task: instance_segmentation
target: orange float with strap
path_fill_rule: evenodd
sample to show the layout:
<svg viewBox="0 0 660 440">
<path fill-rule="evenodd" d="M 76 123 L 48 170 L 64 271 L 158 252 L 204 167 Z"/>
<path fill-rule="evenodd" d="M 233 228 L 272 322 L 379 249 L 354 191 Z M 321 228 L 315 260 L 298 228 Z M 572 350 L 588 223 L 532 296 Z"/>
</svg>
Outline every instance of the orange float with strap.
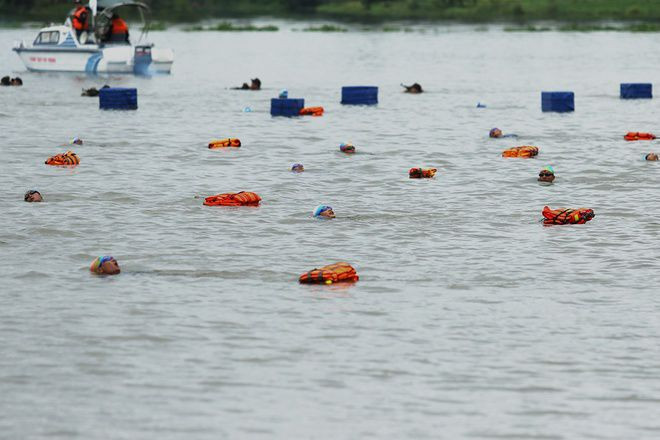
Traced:
<svg viewBox="0 0 660 440">
<path fill-rule="evenodd" d="M 409 177 L 412 178 L 430 178 L 434 177 L 438 169 L 434 168 L 411 168 L 409 171 Z"/>
<path fill-rule="evenodd" d="M 209 149 L 213 149 L 229 147 L 241 147 L 241 142 L 239 139 L 231 138 L 225 138 L 227 139 L 214 140 L 209 143 L 208 146 Z"/>
<path fill-rule="evenodd" d="M 302 116 L 308 115 L 315 116 L 322 116 L 324 112 L 324 108 L 319 106 L 320 107 L 306 107 L 301 109 L 299 113 Z"/>
<path fill-rule="evenodd" d="M 514 147 L 506 150 L 502 152 L 502 157 L 510 157 L 529 158 L 537 156 L 539 152 L 539 148 L 534 146 L 517 146 L 519 147 Z"/>
<path fill-rule="evenodd" d="M 65 152 L 67 153 L 62 153 L 51 157 L 45 161 L 45 164 L 55 166 L 77 166 L 80 162 L 79 157 L 74 153 L 70 151 Z"/>
<path fill-rule="evenodd" d="M 303 284 L 330 284 L 340 282 L 355 282 L 359 280 L 356 270 L 349 264 L 345 262 L 338 262 L 318 269 L 314 269 L 301 275 L 299 278 L 299 282 Z"/>
<path fill-rule="evenodd" d="M 251 192 L 240 192 L 238 193 L 226 193 L 208 197 L 205 200 L 203 204 L 207 206 L 258 206 L 261 200 L 261 197 L 255 193 Z"/>
<path fill-rule="evenodd" d="M 633 132 L 628 132 L 624 137 L 625 140 L 628 141 L 648 140 L 652 140 L 656 139 L 656 136 L 651 133 Z"/>
<path fill-rule="evenodd" d="M 543 209 L 542 214 L 544 218 L 544 224 L 547 225 L 583 224 L 589 221 L 595 217 L 595 214 L 593 210 L 588 208 L 568 209 L 557 209 L 553 210 L 546 206 Z"/>
</svg>

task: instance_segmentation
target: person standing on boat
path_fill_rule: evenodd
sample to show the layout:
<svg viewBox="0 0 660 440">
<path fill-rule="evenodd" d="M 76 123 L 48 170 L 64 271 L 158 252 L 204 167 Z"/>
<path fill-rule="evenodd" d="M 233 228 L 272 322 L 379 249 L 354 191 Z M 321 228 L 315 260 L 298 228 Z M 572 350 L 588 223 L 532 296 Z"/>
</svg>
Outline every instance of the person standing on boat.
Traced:
<svg viewBox="0 0 660 440">
<path fill-rule="evenodd" d="M 87 32 L 89 29 L 89 9 L 85 6 L 82 5 L 81 0 L 74 0 L 74 4 L 76 8 L 72 15 L 71 19 L 72 25 L 76 32 L 76 36 L 79 41 L 81 36 L 83 32 Z"/>
<path fill-rule="evenodd" d="M 129 32 L 127 23 L 118 15 L 115 13 L 112 17 L 109 42 L 122 42 L 129 43 Z"/>
</svg>

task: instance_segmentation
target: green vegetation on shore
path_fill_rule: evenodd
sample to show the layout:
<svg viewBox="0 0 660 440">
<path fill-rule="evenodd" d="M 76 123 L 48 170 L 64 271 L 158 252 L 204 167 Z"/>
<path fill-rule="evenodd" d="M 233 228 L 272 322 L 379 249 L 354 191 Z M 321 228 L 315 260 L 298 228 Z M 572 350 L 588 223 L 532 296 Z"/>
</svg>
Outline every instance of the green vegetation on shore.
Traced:
<svg viewBox="0 0 660 440">
<path fill-rule="evenodd" d="M 395 20 L 421 20 L 425 21 L 442 20 L 479 23 L 506 22 L 523 24 L 549 20 L 553 21 L 578 23 L 615 21 L 641 23 L 660 23 L 660 0 L 242 0 L 143 0 L 148 2 L 152 8 L 154 16 L 159 20 L 171 22 L 193 22 L 202 19 L 270 16 L 289 18 L 329 18 L 341 20 L 364 22 L 383 22 Z M 11 22 L 26 20 L 37 20 L 52 21 L 59 20 L 71 9 L 73 2 L 69 0 L 0 0 L 0 20 Z"/>
</svg>

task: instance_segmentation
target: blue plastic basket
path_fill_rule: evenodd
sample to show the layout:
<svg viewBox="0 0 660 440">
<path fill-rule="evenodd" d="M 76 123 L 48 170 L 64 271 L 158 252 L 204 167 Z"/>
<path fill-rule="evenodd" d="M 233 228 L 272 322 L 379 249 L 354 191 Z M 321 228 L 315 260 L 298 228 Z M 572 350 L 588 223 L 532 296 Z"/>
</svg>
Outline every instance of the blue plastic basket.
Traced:
<svg viewBox="0 0 660 440">
<path fill-rule="evenodd" d="M 341 104 L 352 105 L 374 105 L 378 104 L 378 87 L 374 86 L 346 86 L 342 88 L 342 97 Z"/>
<path fill-rule="evenodd" d="M 100 109 L 134 110 L 138 109 L 137 92 L 137 88 L 105 88 L 99 90 L 99 103 Z"/>
<path fill-rule="evenodd" d="M 271 98 L 271 116 L 283 116 L 290 117 L 299 115 L 301 109 L 304 108 L 304 99 L 287 99 Z"/>
<path fill-rule="evenodd" d="M 574 92 L 542 92 L 542 112 L 572 112 L 575 110 L 574 99 Z"/>
<path fill-rule="evenodd" d="M 652 99 L 652 83 L 620 83 L 620 99 Z"/>
</svg>

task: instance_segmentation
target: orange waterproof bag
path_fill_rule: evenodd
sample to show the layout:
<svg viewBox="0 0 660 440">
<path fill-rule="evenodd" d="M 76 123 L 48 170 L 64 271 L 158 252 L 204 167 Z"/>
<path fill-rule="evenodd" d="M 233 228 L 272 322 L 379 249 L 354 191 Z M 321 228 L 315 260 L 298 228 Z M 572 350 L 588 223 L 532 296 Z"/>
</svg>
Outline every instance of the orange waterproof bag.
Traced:
<svg viewBox="0 0 660 440">
<path fill-rule="evenodd" d="M 209 143 L 208 146 L 209 149 L 214 149 L 228 147 L 241 147 L 241 142 L 239 139 L 231 138 L 225 138 L 227 139 L 214 140 Z"/>
<path fill-rule="evenodd" d="M 411 168 L 409 171 L 409 177 L 412 178 L 430 178 L 434 177 L 438 169 L 434 168 Z"/>
<path fill-rule="evenodd" d="M 648 140 L 652 140 L 656 139 L 656 136 L 651 133 L 633 132 L 628 132 L 624 137 L 625 140 L 628 141 Z"/>
<path fill-rule="evenodd" d="M 595 217 L 595 212 L 591 209 L 586 208 L 570 209 L 559 209 L 553 210 L 546 206 L 543 209 L 542 214 L 544 218 L 544 225 L 551 225 L 578 224 L 583 224 L 589 221 Z"/>
<path fill-rule="evenodd" d="M 55 166 L 75 166 L 79 164 L 80 160 L 78 156 L 74 153 L 70 151 L 65 152 L 67 153 L 62 153 L 51 157 L 45 161 L 45 164 Z"/>
<path fill-rule="evenodd" d="M 314 269 L 304 274 L 299 277 L 299 282 L 305 284 L 330 284 L 338 282 L 355 282 L 359 280 L 356 270 L 349 264 L 345 262 L 340 262 L 325 266 L 319 269 Z"/>
<path fill-rule="evenodd" d="M 258 206 L 261 200 L 261 197 L 255 193 L 251 192 L 240 192 L 235 194 L 229 193 L 219 194 L 205 198 L 204 205 L 211 206 Z"/>
<path fill-rule="evenodd" d="M 539 148 L 534 146 L 517 146 L 519 147 L 514 147 L 506 150 L 502 152 L 502 157 L 511 157 L 528 158 L 536 156 L 539 152 Z"/>
<path fill-rule="evenodd" d="M 324 108 L 319 106 L 320 107 L 310 107 L 302 108 L 299 113 L 299 115 L 303 116 L 307 115 L 316 116 L 322 116 L 324 112 Z"/>
</svg>

